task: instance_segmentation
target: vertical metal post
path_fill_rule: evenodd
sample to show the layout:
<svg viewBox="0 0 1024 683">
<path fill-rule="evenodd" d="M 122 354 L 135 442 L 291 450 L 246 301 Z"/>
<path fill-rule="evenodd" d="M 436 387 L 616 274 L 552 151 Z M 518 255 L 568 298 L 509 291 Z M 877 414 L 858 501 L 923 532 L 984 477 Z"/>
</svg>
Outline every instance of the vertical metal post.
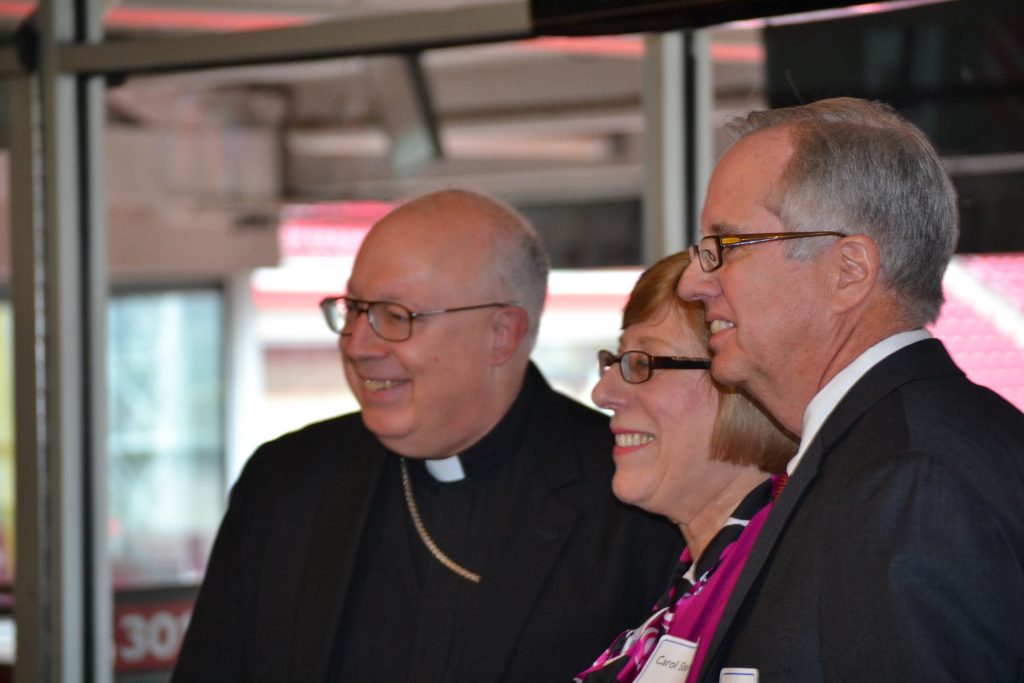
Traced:
<svg viewBox="0 0 1024 683">
<path fill-rule="evenodd" d="M 107 391 L 107 306 L 109 290 L 105 137 L 106 123 L 105 79 L 101 76 L 61 76 L 74 82 L 74 112 L 68 124 L 76 137 L 77 155 L 76 198 L 63 198 L 75 211 L 64 229 L 78 231 L 78 251 L 69 253 L 58 246 L 65 258 L 79 260 L 78 281 L 70 284 L 79 297 L 70 304 L 81 310 L 82 346 L 77 349 L 81 371 L 82 477 L 80 481 L 83 507 L 79 512 L 84 552 L 81 561 L 83 575 L 83 680 L 95 683 L 109 683 L 113 678 L 113 589 L 107 537 L 108 506 Z M 103 38 L 103 18 L 108 2 L 99 0 L 77 0 L 75 36 L 77 43 L 97 43 Z"/>
<path fill-rule="evenodd" d="M 10 110 L 10 131 L 11 263 L 14 330 L 16 493 L 17 549 L 15 583 L 17 642 L 15 677 L 18 682 L 55 680 L 49 653 L 57 647 L 54 626 L 52 584 L 49 488 L 49 472 L 45 354 L 40 346 L 44 341 L 45 329 L 37 329 L 43 323 L 36 309 L 43 299 L 42 210 L 41 166 L 42 157 L 39 129 L 38 81 L 33 76 L 8 82 Z"/>
<path fill-rule="evenodd" d="M 82 482 L 84 505 L 81 516 L 86 553 L 83 559 L 84 586 L 87 608 L 84 615 L 85 657 L 85 680 L 97 683 L 108 683 L 113 677 L 112 639 L 113 635 L 113 589 L 107 535 L 108 506 L 107 389 L 107 307 L 109 288 L 107 249 L 105 146 L 105 84 L 102 77 L 78 77 L 76 98 L 79 114 L 79 169 L 78 186 L 82 197 L 80 219 L 82 268 L 80 274 L 78 304 L 83 312 L 83 339 L 88 341 L 81 350 L 83 373 L 83 403 L 84 445 Z"/>
<path fill-rule="evenodd" d="M 106 253 L 102 175 L 102 85 L 94 79 L 63 75 L 57 62 L 58 46 L 73 40 L 84 41 L 97 22 L 87 23 L 83 3 L 68 11 L 68 4 L 43 0 L 35 17 L 38 34 L 34 77 L 11 84 L 12 282 L 15 326 L 17 493 L 18 542 L 15 615 L 17 630 L 16 681 L 109 681 L 111 677 L 110 583 L 106 557 L 105 364 Z"/>
<path fill-rule="evenodd" d="M 684 248 L 696 240 L 700 233 L 700 216 L 708 183 L 715 163 L 714 152 L 715 129 L 714 116 L 714 89 L 711 54 L 710 30 L 697 30 L 690 34 L 687 58 L 687 71 L 689 84 L 687 102 L 687 117 L 690 142 L 688 146 L 690 159 L 689 168 L 692 201 L 684 236 Z"/>
<path fill-rule="evenodd" d="M 684 37 L 682 33 L 663 33 L 646 38 L 644 82 L 645 150 L 645 175 L 643 205 L 643 250 L 644 264 L 649 265 L 661 257 L 683 248 L 683 230 L 687 208 L 684 187 L 686 181 L 683 121 L 683 69 Z"/>
<path fill-rule="evenodd" d="M 699 233 L 699 214 L 706 182 L 710 174 L 713 133 L 712 112 L 712 90 L 708 36 L 704 30 L 658 34 L 648 38 L 645 64 L 644 109 L 646 126 L 644 216 L 644 258 L 647 265 L 661 257 L 685 248 Z"/>
</svg>

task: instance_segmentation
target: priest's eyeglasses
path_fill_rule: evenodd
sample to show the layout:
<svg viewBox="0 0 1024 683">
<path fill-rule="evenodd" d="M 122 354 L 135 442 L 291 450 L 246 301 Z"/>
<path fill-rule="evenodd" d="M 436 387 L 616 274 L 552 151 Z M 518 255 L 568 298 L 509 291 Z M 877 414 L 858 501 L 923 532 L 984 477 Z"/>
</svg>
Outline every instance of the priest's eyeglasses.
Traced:
<svg viewBox="0 0 1024 683">
<path fill-rule="evenodd" d="M 488 308 L 514 306 L 514 303 L 489 303 L 476 305 L 415 312 L 401 304 L 385 301 L 366 301 L 344 296 L 326 297 L 320 301 L 319 306 L 330 329 L 340 335 L 351 335 L 355 324 L 360 314 L 366 313 L 371 329 L 381 338 L 388 341 L 405 341 L 412 336 L 413 322 L 418 318 L 456 312 Z"/>
<path fill-rule="evenodd" d="M 613 365 L 618 365 L 622 377 L 627 383 L 638 384 L 648 381 L 653 375 L 654 369 L 698 369 L 707 370 L 711 368 L 711 359 L 690 358 L 667 356 L 653 356 L 643 351 L 635 350 L 626 351 L 617 356 L 608 350 L 599 350 L 598 355 L 599 374 L 603 376 Z"/>
<path fill-rule="evenodd" d="M 772 241 L 827 236 L 845 237 L 846 233 L 831 231 L 812 231 L 806 232 L 754 233 L 734 235 L 712 235 L 701 238 L 699 242 L 689 247 L 691 261 L 699 261 L 703 271 L 711 272 L 721 267 L 723 262 L 723 249 Z"/>
</svg>

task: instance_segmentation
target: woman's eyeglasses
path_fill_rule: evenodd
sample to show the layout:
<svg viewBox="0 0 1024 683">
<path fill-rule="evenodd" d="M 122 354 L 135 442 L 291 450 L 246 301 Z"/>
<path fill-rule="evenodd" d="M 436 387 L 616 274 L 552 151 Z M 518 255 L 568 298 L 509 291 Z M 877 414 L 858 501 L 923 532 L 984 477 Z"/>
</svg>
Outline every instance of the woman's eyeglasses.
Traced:
<svg viewBox="0 0 1024 683">
<path fill-rule="evenodd" d="M 636 384 L 648 381 L 652 377 L 654 369 L 696 369 L 707 370 L 711 368 L 711 359 L 688 358 L 668 356 L 654 356 L 643 351 L 635 350 L 626 351 L 618 355 L 606 350 L 599 350 L 598 355 L 599 372 L 602 376 L 614 365 L 618 365 L 622 377 L 627 383 Z"/>
</svg>

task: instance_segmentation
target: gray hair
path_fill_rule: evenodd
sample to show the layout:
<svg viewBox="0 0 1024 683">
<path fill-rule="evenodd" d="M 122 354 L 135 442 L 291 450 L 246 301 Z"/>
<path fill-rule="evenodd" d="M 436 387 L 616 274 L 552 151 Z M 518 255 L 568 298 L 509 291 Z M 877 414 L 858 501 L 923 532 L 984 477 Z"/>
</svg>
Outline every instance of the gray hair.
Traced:
<svg viewBox="0 0 1024 683">
<path fill-rule="evenodd" d="M 527 219 L 511 207 L 490 197 L 494 205 L 492 210 L 494 233 L 494 276 L 502 288 L 510 292 L 517 303 L 527 311 L 529 318 L 529 327 L 526 342 L 527 348 L 532 349 L 538 335 L 541 315 L 545 304 L 550 266 L 548 254 L 539 235 Z"/>
<path fill-rule="evenodd" d="M 528 219 L 508 204 L 490 195 L 468 188 L 448 188 L 413 199 L 408 204 L 424 201 L 436 205 L 449 201 L 460 205 L 487 229 L 491 253 L 488 260 L 489 272 L 481 274 L 482 283 L 492 283 L 496 291 L 493 295 L 511 297 L 517 305 L 525 309 L 530 319 L 524 348 L 532 351 L 538 335 L 541 315 L 545 304 L 550 266 L 547 252 L 539 235 Z"/>
<path fill-rule="evenodd" d="M 921 325 L 936 320 L 943 301 L 942 278 L 959 239 L 959 220 L 956 191 L 935 150 L 922 131 L 885 104 L 853 98 L 834 98 L 794 107 L 754 112 L 730 122 L 726 127 L 740 138 L 768 128 L 784 126 L 790 130 L 795 151 L 766 207 L 778 216 L 786 229 L 798 231 L 827 230 L 865 234 L 875 241 L 880 251 L 882 281 L 897 295 L 910 322 Z M 790 257 L 808 259 L 823 248 L 819 240 L 798 240 L 790 243 Z"/>
</svg>

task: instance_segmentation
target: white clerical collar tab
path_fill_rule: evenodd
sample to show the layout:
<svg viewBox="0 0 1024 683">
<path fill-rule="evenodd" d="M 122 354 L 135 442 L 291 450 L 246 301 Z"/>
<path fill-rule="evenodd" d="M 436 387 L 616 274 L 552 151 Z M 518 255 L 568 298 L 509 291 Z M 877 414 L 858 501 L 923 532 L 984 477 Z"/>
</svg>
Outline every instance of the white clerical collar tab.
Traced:
<svg viewBox="0 0 1024 683">
<path fill-rule="evenodd" d="M 465 473 L 458 454 L 447 458 L 425 460 L 425 466 L 428 472 L 432 475 L 434 479 L 443 482 L 453 482 L 465 479 Z"/>
</svg>

